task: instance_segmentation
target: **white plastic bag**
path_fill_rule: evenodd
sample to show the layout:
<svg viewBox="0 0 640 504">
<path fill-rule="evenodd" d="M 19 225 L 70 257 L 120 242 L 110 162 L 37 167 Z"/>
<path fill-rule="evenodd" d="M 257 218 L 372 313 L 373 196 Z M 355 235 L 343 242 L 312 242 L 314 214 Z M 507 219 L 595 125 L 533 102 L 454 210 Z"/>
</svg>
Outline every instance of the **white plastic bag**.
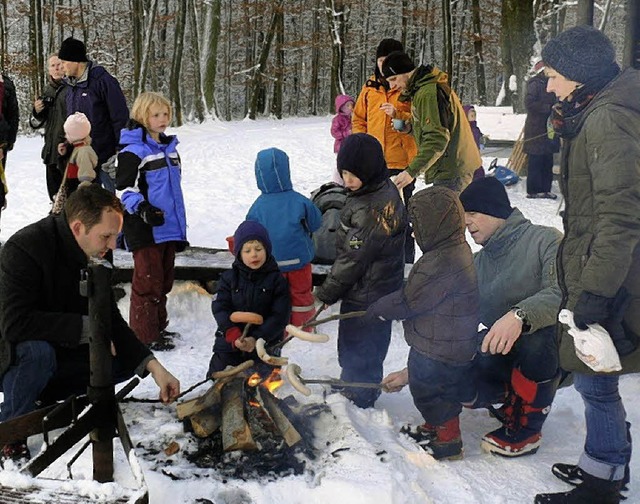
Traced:
<svg viewBox="0 0 640 504">
<path fill-rule="evenodd" d="M 574 338 L 574 343 L 576 354 L 581 361 L 594 371 L 599 372 L 609 372 L 620 371 L 622 368 L 619 356 L 611 338 L 608 333 L 601 325 L 597 324 L 589 325 L 587 330 L 582 330 L 576 327 L 573 317 L 573 313 L 570 310 L 564 309 L 560 311 L 558 318 L 561 323 L 569 327 L 568 333 Z"/>
</svg>

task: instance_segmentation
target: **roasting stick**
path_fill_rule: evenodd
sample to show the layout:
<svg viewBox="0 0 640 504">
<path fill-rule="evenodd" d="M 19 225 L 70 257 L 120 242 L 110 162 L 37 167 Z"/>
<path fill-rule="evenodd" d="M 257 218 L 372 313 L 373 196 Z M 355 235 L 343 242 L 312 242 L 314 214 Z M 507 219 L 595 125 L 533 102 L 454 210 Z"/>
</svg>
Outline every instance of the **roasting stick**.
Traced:
<svg viewBox="0 0 640 504">
<path fill-rule="evenodd" d="M 299 365 L 295 364 L 289 364 L 286 369 L 286 375 L 290 384 L 297 390 L 306 396 L 311 395 L 311 391 L 307 384 L 327 384 L 336 387 L 342 388 L 346 387 L 361 388 L 370 388 L 386 390 L 385 386 L 381 384 L 361 382 L 349 382 L 337 379 L 330 378 L 328 379 L 307 379 L 300 377 L 301 369 Z"/>
</svg>

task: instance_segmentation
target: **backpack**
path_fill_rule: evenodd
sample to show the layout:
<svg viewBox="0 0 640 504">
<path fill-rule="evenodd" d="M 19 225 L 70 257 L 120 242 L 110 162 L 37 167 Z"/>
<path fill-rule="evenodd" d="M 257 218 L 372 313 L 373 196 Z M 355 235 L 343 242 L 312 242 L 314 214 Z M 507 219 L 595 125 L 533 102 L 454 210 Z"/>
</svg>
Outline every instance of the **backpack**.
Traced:
<svg viewBox="0 0 640 504">
<path fill-rule="evenodd" d="M 311 201 L 318 207 L 322 214 L 322 222 L 321 226 L 312 236 L 315 249 L 315 256 L 312 263 L 321 264 L 333 264 L 337 256 L 336 247 L 336 232 L 341 225 L 340 220 L 340 213 L 345 204 L 348 191 L 343 187 L 333 182 L 329 182 L 324 184 L 320 187 L 311 193 Z"/>
</svg>

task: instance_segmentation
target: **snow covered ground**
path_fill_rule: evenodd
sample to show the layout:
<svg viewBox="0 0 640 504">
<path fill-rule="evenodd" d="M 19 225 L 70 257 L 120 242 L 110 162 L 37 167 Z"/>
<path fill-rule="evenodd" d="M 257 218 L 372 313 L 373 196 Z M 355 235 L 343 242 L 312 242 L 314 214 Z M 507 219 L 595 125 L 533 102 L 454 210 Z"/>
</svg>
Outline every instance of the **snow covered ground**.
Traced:
<svg viewBox="0 0 640 504">
<path fill-rule="evenodd" d="M 403 424 L 422 422 L 407 390 L 394 394 L 383 394 L 373 409 L 359 410 L 336 394 L 325 397 L 333 416 L 323 416 L 315 427 L 320 456 L 309 464 L 306 474 L 277 479 L 246 481 L 224 477 L 211 470 L 196 469 L 184 457 L 184 451 L 193 448 L 193 438 L 183 432 L 173 406 L 126 403 L 125 414 L 150 492 L 151 504 L 206 503 L 206 499 L 217 504 L 269 504 L 273 503 L 338 504 L 490 503 L 497 504 L 532 502 L 536 492 L 565 490 L 569 488 L 549 473 L 554 462 L 577 462 L 585 435 L 582 401 L 572 388 L 560 390 L 543 432 L 543 443 L 537 455 L 511 460 L 485 454 L 479 448 L 481 436 L 499 425 L 483 411 L 463 411 L 462 420 L 465 459 L 457 462 L 437 462 L 398 431 Z M 184 189 L 188 215 L 190 241 L 195 246 L 226 247 L 224 238 L 233 232 L 258 194 L 253 175 L 254 158 L 260 149 L 276 145 L 290 155 L 294 188 L 305 195 L 329 179 L 334 161 L 329 117 L 231 122 L 184 126 L 171 132 L 178 135 L 184 170 Z M 183 389 L 204 378 L 216 325 L 210 312 L 210 295 L 194 284 L 182 282 L 176 284 L 169 298 L 170 328 L 183 334 L 175 349 L 157 356 L 181 381 Z M 40 160 L 41 138 L 20 137 L 8 158 L 7 174 L 9 187 L 8 208 L 2 215 L 0 240 L 6 240 L 13 232 L 47 214 L 49 206 L 45 187 L 44 168 Z M 322 327 L 332 337 L 329 343 L 317 345 L 295 341 L 284 348 L 284 354 L 301 366 L 306 377 L 339 376 L 335 345 L 337 322 Z M 134 484 L 122 452 L 116 452 L 116 484 L 100 486 L 91 481 L 90 455 L 86 452 L 74 466 L 74 476 L 82 481 L 68 484 L 71 490 L 86 496 L 89 503 L 119 496 L 120 487 Z M 508 109 L 478 108 L 478 124 L 493 139 L 516 139 L 524 118 L 510 114 Z M 557 202 L 525 199 L 524 181 L 508 190 L 512 202 L 532 221 L 561 228 Z M 403 368 L 408 352 L 400 324 L 396 324 L 385 368 L 387 372 Z M 638 376 L 622 378 L 622 393 L 626 401 L 629 419 L 634 425 L 640 424 L 640 410 L 632 400 L 640 390 Z M 148 378 L 131 394 L 137 397 L 156 397 L 156 387 Z M 69 455 L 46 471 L 46 477 L 64 478 Z M 30 483 L 8 471 L 0 471 L 0 483 Z M 301 402 L 323 402 L 323 387 L 315 385 L 311 398 L 297 397 Z M 162 451 L 172 440 L 180 443 L 181 451 L 169 458 Z M 632 483 L 627 503 L 640 502 L 640 489 Z M 30 438 L 31 452 L 39 450 L 41 437 Z M 276 393 L 281 397 L 294 393 L 287 384 Z M 639 455 L 633 455 L 631 473 L 638 471 Z M 128 315 L 128 295 L 120 303 L 122 313 Z M 161 451 L 154 457 L 148 457 L 155 450 Z M 486 156 L 485 167 L 492 160 Z"/>
</svg>

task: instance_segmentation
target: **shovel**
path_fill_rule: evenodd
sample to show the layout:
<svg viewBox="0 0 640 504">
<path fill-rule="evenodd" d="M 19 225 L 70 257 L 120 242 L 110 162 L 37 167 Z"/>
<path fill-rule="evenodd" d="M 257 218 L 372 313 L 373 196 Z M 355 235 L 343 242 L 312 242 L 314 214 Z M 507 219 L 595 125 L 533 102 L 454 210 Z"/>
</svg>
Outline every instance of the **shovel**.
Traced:
<svg viewBox="0 0 640 504">
<path fill-rule="evenodd" d="M 286 375 L 290 384 L 297 390 L 306 396 L 310 396 L 311 390 L 305 385 L 310 384 L 323 384 L 338 388 L 345 388 L 347 387 L 358 388 L 379 389 L 386 390 L 385 386 L 381 384 L 362 382 L 349 382 L 338 379 L 331 378 L 325 379 L 307 379 L 300 377 L 301 369 L 299 365 L 295 364 L 289 364 L 286 369 Z"/>
</svg>

